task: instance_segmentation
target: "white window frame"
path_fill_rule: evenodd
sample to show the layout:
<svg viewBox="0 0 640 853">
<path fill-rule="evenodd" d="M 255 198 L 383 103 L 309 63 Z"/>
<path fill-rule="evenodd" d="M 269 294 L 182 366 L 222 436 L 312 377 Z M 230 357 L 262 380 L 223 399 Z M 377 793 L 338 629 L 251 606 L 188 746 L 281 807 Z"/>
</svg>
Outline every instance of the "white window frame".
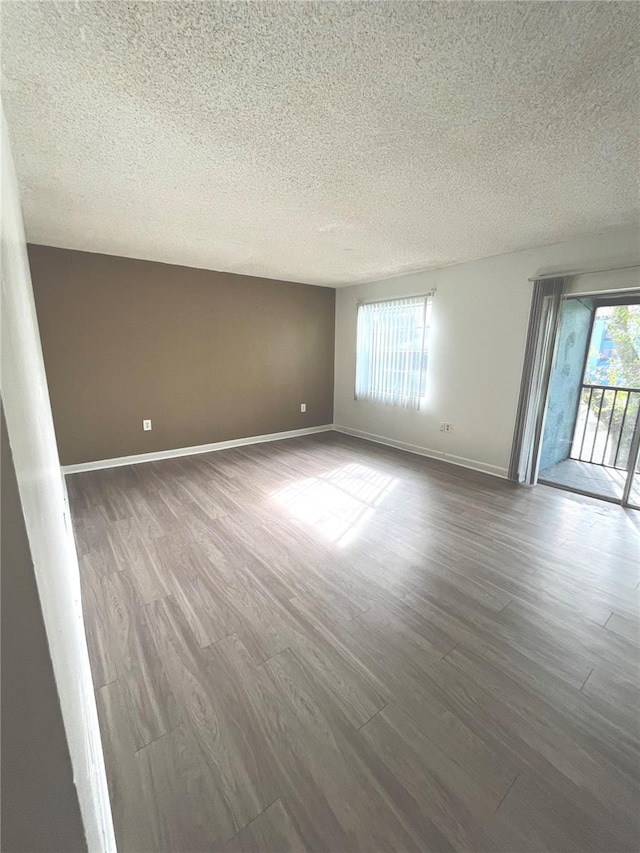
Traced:
<svg viewBox="0 0 640 853">
<path fill-rule="evenodd" d="M 433 292 L 425 294 L 361 303 L 357 305 L 355 400 L 419 410 L 425 398 L 429 356 L 430 322 Z M 416 361 L 420 365 L 416 373 Z"/>
</svg>

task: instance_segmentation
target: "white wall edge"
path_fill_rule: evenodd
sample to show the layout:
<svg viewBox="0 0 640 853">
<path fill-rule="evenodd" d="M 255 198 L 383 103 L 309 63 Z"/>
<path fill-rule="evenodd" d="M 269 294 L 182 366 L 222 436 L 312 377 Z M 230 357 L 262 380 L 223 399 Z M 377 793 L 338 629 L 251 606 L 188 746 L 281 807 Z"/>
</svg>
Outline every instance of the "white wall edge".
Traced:
<svg viewBox="0 0 640 853">
<path fill-rule="evenodd" d="M 1 299 L 2 366 L 1 381 L 7 427 L 31 558 L 70 760 L 69 776 L 73 776 L 87 848 L 92 853 L 117 853 L 100 730 L 82 610 L 80 575 L 61 474 L 28 260 L 17 181 L 4 112 L 0 103 L 2 215 L 0 219 L 2 276 Z"/>
<path fill-rule="evenodd" d="M 334 424 L 323 425 L 231 440 L 183 448 L 179 448 L 134 455 L 61 466 L 64 475 L 95 470 L 104 469 L 161 460 L 165 459 L 205 453 L 248 445 L 275 441 L 287 439 L 334 430 Z"/>
<path fill-rule="evenodd" d="M 508 468 L 492 465 L 475 460 L 431 449 L 392 439 L 360 430 L 334 424 L 335 431 L 370 441 L 430 458 L 437 459 L 455 465 L 504 479 L 508 479 Z"/>
</svg>

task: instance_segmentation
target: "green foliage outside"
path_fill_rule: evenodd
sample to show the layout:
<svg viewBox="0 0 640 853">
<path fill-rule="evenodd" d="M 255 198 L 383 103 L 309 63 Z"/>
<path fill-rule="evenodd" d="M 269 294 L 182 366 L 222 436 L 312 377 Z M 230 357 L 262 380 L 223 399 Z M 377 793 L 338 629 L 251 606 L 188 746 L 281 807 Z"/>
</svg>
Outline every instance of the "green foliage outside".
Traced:
<svg viewBox="0 0 640 853">
<path fill-rule="evenodd" d="M 640 389 L 640 305 L 625 306 L 613 306 L 607 319 L 607 329 L 608 335 L 615 345 L 614 356 L 607 364 L 595 369 L 596 377 L 595 384 L 629 387 Z"/>
<path fill-rule="evenodd" d="M 582 403 L 587 406 L 591 398 L 590 411 L 595 417 L 600 419 L 600 430 L 610 427 L 608 440 L 604 452 L 603 463 L 621 468 L 626 467 L 631 439 L 640 401 L 640 393 L 615 392 L 616 387 L 636 389 L 640 392 L 640 305 L 622 305 L 609 309 L 607 320 L 607 333 L 614 346 L 609 361 L 591 371 L 592 384 L 612 386 L 610 390 L 602 391 L 594 390 L 590 397 L 588 390 L 583 392 Z"/>
</svg>

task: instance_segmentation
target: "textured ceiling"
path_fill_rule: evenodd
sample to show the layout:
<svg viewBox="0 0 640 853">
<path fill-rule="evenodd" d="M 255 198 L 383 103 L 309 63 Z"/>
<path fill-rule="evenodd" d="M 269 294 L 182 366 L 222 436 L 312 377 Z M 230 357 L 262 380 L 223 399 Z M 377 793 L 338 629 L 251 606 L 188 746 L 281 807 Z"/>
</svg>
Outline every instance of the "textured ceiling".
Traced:
<svg viewBox="0 0 640 853">
<path fill-rule="evenodd" d="M 459 2 L 50 2 L 2 2 L 3 98 L 21 182 L 28 239 L 33 242 L 317 284 L 348 284 L 554 242 L 638 220 L 639 95 L 637 57 L 640 4 L 610 2 L 463 3 Z"/>
</svg>

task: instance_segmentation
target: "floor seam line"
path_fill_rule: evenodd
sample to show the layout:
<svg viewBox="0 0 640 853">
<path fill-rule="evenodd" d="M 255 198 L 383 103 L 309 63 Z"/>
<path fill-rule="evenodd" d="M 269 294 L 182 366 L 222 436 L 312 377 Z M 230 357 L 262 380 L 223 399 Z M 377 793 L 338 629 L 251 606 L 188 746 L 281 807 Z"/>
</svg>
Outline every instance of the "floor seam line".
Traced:
<svg viewBox="0 0 640 853">
<path fill-rule="evenodd" d="M 508 787 L 495 809 L 495 813 L 497 813 L 507 796 L 515 784 L 520 775 L 519 772 Z"/>
<path fill-rule="evenodd" d="M 349 620 L 347 620 L 348 622 L 353 623 L 357 620 L 363 615 L 371 611 L 372 610 L 374 605 L 371 605 L 368 609 L 357 614 Z"/>
<path fill-rule="evenodd" d="M 259 666 L 263 666 L 273 660 L 286 651 L 292 651 L 291 647 L 288 646 L 256 665 Z"/>
<path fill-rule="evenodd" d="M 281 797 L 279 796 L 271 802 L 257 814 L 249 821 L 241 827 L 235 831 L 233 835 L 232 835 L 221 843 L 227 844 L 231 842 L 235 838 L 266 812 L 269 808 L 277 802 L 281 801 Z"/>
<path fill-rule="evenodd" d="M 169 734 L 181 727 L 185 723 L 181 719 L 181 722 L 169 729 L 167 731 L 135 750 L 133 754 L 136 755 L 143 750 L 165 737 Z"/>
<path fill-rule="evenodd" d="M 115 678 L 98 686 L 94 686 L 94 692 L 98 693 L 98 691 L 103 689 L 103 688 L 115 683 L 118 681 L 118 677 Z"/>
<path fill-rule="evenodd" d="M 372 609 L 373 605 L 370 605 L 367 609 L 362 611 L 358 613 L 354 616 L 349 619 L 345 620 L 345 621 L 349 622 L 353 622 L 358 618 L 366 613 L 367 613 Z"/>
<path fill-rule="evenodd" d="M 448 656 L 450 654 L 461 645 L 462 641 L 458 641 L 451 649 L 440 658 L 440 661 L 445 660 Z"/>
<path fill-rule="evenodd" d="M 356 731 L 359 731 L 379 714 L 389 706 L 391 702 L 387 702 L 384 706 L 377 711 L 369 718 L 363 723 L 357 727 Z"/>
<path fill-rule="evenodd" d="M 592 668 L 584 680 L 579 690 L 580 690 L 581 693 L 583 689 L 590 677 L 594 670 L 594 668 Z"/>
<path fill-rule="evenodd" d="M 222 637 L 212 641 L 203 646 L 199 646 L 201 650 L 205 650 L 210 648 L 223 641 L 231 637 L 236 636 L 240 639 L 240 633 L 237 631 L 232 631 L 232 632 Z"/>
</svg>

